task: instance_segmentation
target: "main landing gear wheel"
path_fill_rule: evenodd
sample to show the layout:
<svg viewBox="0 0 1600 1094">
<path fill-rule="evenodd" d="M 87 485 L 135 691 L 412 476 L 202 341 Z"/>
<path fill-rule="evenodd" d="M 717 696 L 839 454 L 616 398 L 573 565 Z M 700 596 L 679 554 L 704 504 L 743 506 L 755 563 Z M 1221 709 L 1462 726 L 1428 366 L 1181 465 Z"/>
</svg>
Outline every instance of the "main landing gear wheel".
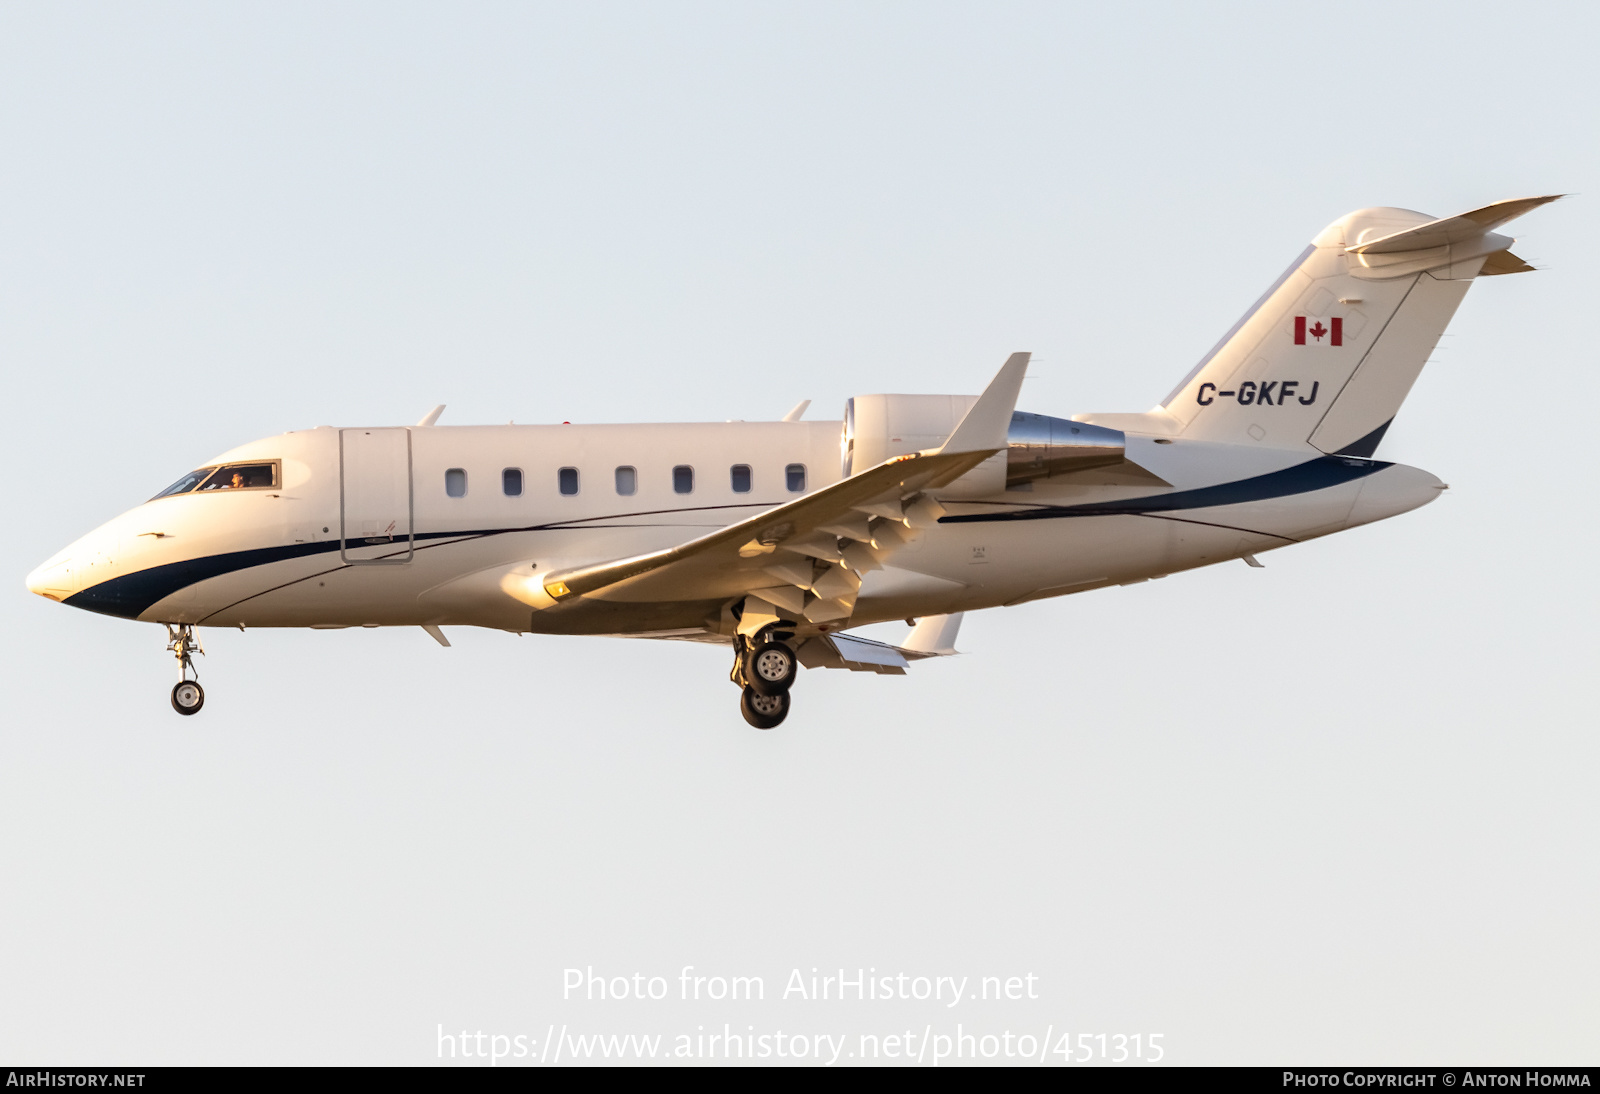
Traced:
<svg viewBox="0 0 1600 1094">
<path fill-rule="evenodd" d="M 796 658 L 792 650 L 782 642 L 768 641 L 750 647 L 744 655 L 743 672 L 747 686 L 760 695 L 771 697 L 786 693 L 794 682 L 798 667 Z"/>
<path fill-rule="evenodd" d="M 743 689 L 740 702 L 740 710 L 747 723 L 758 729 L 765 730 L 774 728 L 783 722 L 790 710 L 790 695 L 786 692 L 770 696 L 761 694 L 748 686 Z"/>
<path fill-rule="evenodd" d="M 185 680 L 175 685 L 171 693 L 171 703 L 175 711 L 183 715 L 193 715 L 201 709 L 204 703 L 204 692 L 198 682 Z"/>
</svg>

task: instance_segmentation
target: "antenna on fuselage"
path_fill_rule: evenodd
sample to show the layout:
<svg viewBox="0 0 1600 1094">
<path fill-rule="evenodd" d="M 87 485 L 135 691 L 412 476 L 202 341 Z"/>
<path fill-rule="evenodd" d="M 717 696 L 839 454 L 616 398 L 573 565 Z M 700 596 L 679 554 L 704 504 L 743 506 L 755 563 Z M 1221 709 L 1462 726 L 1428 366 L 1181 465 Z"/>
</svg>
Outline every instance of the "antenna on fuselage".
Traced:
<svg viewBox="0 0 1600 1094">
<path fill-rule="evenodd" d="M 445 404 L 440 404 L 435 407 L 416 423 L 416 427 L 426 427 L 433 426 L 437 421 L 446 407 Z"/>
</svg>

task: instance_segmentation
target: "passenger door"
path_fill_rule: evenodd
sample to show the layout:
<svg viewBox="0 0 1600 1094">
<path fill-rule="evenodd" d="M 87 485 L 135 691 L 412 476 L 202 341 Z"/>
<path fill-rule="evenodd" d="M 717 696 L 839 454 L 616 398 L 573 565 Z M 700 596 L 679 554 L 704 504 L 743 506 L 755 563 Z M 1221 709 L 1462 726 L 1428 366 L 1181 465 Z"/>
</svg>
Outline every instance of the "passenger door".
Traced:
<svg viewBox="0 0 1600 1094">
<path fill-rule="evenodd" d="M 340 469 L 341 499 L 341 558 L 348 563 L 408 563 L 414 554 L 410 432 L 407 428 L 341 429 Z"/>
</svg>

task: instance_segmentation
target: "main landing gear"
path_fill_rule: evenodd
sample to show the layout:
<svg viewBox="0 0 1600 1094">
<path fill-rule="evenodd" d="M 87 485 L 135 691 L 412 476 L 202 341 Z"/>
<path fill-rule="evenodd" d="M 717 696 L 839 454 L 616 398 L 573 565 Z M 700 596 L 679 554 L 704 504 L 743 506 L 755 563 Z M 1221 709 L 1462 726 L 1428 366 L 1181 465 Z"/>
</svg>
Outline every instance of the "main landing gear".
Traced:
<svg viewBox="0 0 1600 1094">
<path fill-rule="evenodd" d="M 764 730 L 773 728 L 782 723 L 787 716 L 791 703 L 790 697 L 787 692 L 772 696 L 766 696 L 759 693 L 749 686 L 745 686 L 742 692 L 740 702 L 740 712 L 748 723 L 758 729 Z"/>
<path fill-rule="evenodd" d="M 204 692 L 198 681 L 192 658 L 194 653 L 205 654 L 203 649 L 193 635 L 193 627 L 189 624 L 170 624 L 166 624 L 169 641 L 166 649 L 176 655 L 180 665 L 180 682 L 173 687 L 171 694 L 171 703 L 174 710 L 183 715 L 192 715 L 199 712 L 204 703 Z M 191 673 L 197 678 L 191 680 Z"/>
<path fill-rule="evenodd" d="M 741 635 L 735 637 L 735 664 L 730 678 L 742 688 L 740 711 L 747 722 L 755 728 L 764 730 L 774 728 L 786 720 L 791 704 L 789 692 L 798 671 L 798 662 L 793 650 L 784 640 L 793 636 L 767 628 L 753 639 Z"/>
</svg>

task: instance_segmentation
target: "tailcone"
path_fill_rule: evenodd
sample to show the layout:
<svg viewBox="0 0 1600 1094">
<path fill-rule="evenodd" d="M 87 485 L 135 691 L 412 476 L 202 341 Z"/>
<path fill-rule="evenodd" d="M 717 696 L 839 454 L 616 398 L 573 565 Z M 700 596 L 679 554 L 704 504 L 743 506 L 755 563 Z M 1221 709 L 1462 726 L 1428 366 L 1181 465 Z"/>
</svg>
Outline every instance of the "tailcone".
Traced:
<svg viewBox="0 0 1600 1094">
<path fill-rule="evenodd" d="M 1403 464 L 1393 464 L 1363 479 L 1360 493 L 1346 521 L 1347 528 L 1385 519 L 1420 507 L 1437 499 L 1449 486 L 1429 472 Z"/>
</svg>

